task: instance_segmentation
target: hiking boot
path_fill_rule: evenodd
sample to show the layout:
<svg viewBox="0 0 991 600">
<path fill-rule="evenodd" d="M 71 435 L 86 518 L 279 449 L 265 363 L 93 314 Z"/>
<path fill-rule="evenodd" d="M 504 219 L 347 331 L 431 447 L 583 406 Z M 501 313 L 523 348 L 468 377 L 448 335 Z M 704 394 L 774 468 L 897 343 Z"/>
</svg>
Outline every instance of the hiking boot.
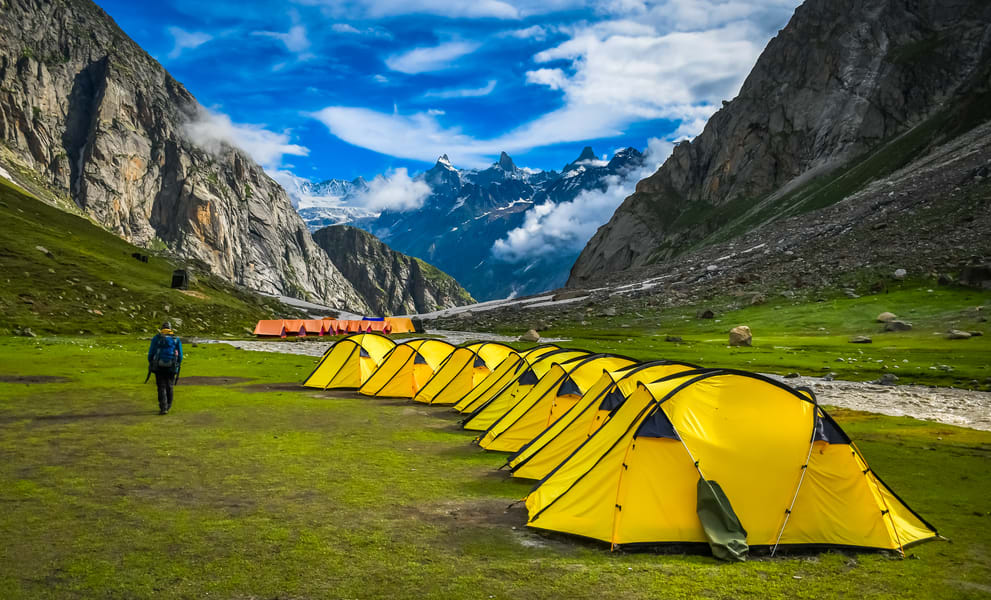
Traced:
<svg viewBox="0 0 991 600">
<path fill-rule="evenodd" d="M 169 412 L 165 409 L 160 409 L 159 413 L 157 414 L 162 415 L 164 415 L 168 413 Z"/>
</svg>

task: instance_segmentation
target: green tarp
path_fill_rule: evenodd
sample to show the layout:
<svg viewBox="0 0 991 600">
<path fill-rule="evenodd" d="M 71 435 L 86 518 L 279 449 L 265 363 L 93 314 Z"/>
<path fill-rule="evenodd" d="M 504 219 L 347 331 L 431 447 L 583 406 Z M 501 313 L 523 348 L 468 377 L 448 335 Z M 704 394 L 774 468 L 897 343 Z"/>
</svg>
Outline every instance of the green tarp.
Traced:
<svg viewBox="0 0 991 600">
<path fill-rule="evenodd" d="M 732 508 L 728 499 L 718 483 L 700 477 L 697 486 L 697 513 L 706 535 L 713 555 L 719 559 L 729 561 L 746 561 L 749 549 L 746 539 L 747 533 Z"/>
</svg>

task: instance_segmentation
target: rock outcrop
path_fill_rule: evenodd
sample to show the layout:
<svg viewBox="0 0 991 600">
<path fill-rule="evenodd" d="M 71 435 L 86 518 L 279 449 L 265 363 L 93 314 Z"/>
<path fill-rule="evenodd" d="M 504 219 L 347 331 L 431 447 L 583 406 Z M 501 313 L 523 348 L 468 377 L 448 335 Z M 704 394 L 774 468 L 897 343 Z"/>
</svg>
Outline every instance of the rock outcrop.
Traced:
<svg viewBox="0 0 991 600">
<path fill-rule="evenodd" d="M 53 191 L 49 198 L 65 197 L 109 230 L 140 246 L 166 248 L 181 257 L 200 260 L 217 275 L 259 291 L 287 294 L 359 312 L 370 308 L 312 239 L 281 187 L 245 154 L 218 141 L 208 151 L 193 143 L 186 133 L 188 123 L 200 117 L 202 111 L 193 96 L 123 32 L 108 15 L 90 0 L 3 0 L 0 24 L 0 138 L 8 149 L 0 154 L 12 176 L 26 187 Z"/>
<path fill-rule="evenodd" d="M 337 268 L 368 301 L 372 311 L 378 314 L 409 314 L 424 313 L 474 303 L 472 297 L 451 277 L 426 262 L 397 252 L 366 231 L 348 225 L 336 225 L 316 231 L 312 237 L 329 255 Z"/>
<path fill-rule="evenodd" d="M 698 138 L 678 145 L 656 174 L 641 181 L 608 223 L 598 230 L 574 265 L 567 285 L 578 288 L 609 273 L 650 265 L 714 243 L 726 241 L 768 223 L 832 205 L 986 119 L 991 58 L 991 4 L 981 0 L 808 0 L 764 50 L 737 97 L 711 118 Z"/>
</svg>

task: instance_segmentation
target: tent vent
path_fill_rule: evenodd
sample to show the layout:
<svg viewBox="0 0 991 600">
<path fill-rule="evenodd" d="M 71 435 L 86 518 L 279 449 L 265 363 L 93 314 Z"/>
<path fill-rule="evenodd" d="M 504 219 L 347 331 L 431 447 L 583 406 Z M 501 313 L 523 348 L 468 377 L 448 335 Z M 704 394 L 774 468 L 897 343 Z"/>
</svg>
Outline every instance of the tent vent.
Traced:
<svg viewBox="0 0 991 600">
<path fill-rule="evenodd" d="M 568 376 L 562 383 L 558 389 L 557 396 L 572 395 L 582 395 L 582 392 L 575 382 Z"/>
<path fill-rule="evenodd" d="M 619 407 L 625 400 L 625 396 L 621 393 L 617 387 L 614 387 L 605 397 L 600 404 L 599 409 L 602 410 L 612 411 Z"/>
<path fill-rule="evenodd" d="M 534 385 L 538 382 L 538 378 L 532 370 L 528 368 L 526 372 L 521 375 L 518 380 L 518 384 L 523 385 Z"/>
<path fill-rule="evenodd" d="M 816 441 L 822 441 L 831 444 L 849 444 L 850 440 L 834 421 L 825 413 L 820 413 L 820 417 L 816 421 L 816 428 L 813 439 Z"/>
<path fill-rule="evenodd" d="M 476 368 L 486 367 L 487 366 L 485 362 L 481 357 L 477 356 L 476 356 L 474 360 L 473 367 Z"/>
<path fill-rule="evenodd" d="M 418 352 L 416 352 L 414 360 L 414 364 L 427 364 L 427 362 L 425 358 Z"/>
<path fill-rule="evenodd" d="M 363 358 L 369 358 L 370 354 L 362 347 L 360 347 L 359 356 Z"/>
<path fill-rule="evenodd" d="M 681 439 L 663 410 L 659 407 L 655 407 L 653 413 L 646 418 L 641 424 L 635 437 L 658 438 L 668 438 L 677 440 Z"/>
</svg>

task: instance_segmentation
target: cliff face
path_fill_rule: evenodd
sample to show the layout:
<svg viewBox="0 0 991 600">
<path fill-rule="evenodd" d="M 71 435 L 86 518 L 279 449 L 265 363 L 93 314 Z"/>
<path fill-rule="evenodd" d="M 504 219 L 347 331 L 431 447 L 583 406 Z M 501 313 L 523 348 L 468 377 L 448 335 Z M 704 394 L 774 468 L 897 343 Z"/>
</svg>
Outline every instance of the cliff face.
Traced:
<svg viewBox="0 0 991 600">
<path fill-rule="evenodd" d="M 131 242 L 147 247 L 162 243 L 181 257 L 203 260 L 217 275 L 261 291 L 283 293 L 358 311 L 369 308 L 363 297 L 357 293 L 313 240 L 282 189 L 249 157 L 227 146 L 210 154 L 188 140 L 183 129 L 199 108 L 192 95 L 117 27 L 113 20 L 89 0 L 0 0 L 0 138 L 6 146 L 7 170 L 20 179 L 40 179 L 41 184 L 68 198 L 102 225 Z"/>
<path fill-rule="evenodd" d="M 724 241 L 768 223 L 836 203 L 878 177 L 885 176 L 988 115 L 975 107 L 973 100 L 987 89 L 991 59 L 991 4 L 983 0 L 808 0 L 762 54 L 737 96 L 710 119 L 702 133 L 691 142 L 679 144 L 657 173 L 641 181 L 608 223 L 598 230 L 574 265 L 568 286 L 579 286 L 613 272 L 642 267 L 715 242 Z"/>
<path fill-rule="evenodd" d="M 393 250 L 370 233 L 348 225 L 338 225 L 320 229 L 313 234 L 314 239 L 331 257 L 336 266 L 369 301 L 372 311 L 378 314 L 408 314 L 423 313 L 473 303 L 472 297 L 451 277 L 427 263 Z"/>
</svg>

